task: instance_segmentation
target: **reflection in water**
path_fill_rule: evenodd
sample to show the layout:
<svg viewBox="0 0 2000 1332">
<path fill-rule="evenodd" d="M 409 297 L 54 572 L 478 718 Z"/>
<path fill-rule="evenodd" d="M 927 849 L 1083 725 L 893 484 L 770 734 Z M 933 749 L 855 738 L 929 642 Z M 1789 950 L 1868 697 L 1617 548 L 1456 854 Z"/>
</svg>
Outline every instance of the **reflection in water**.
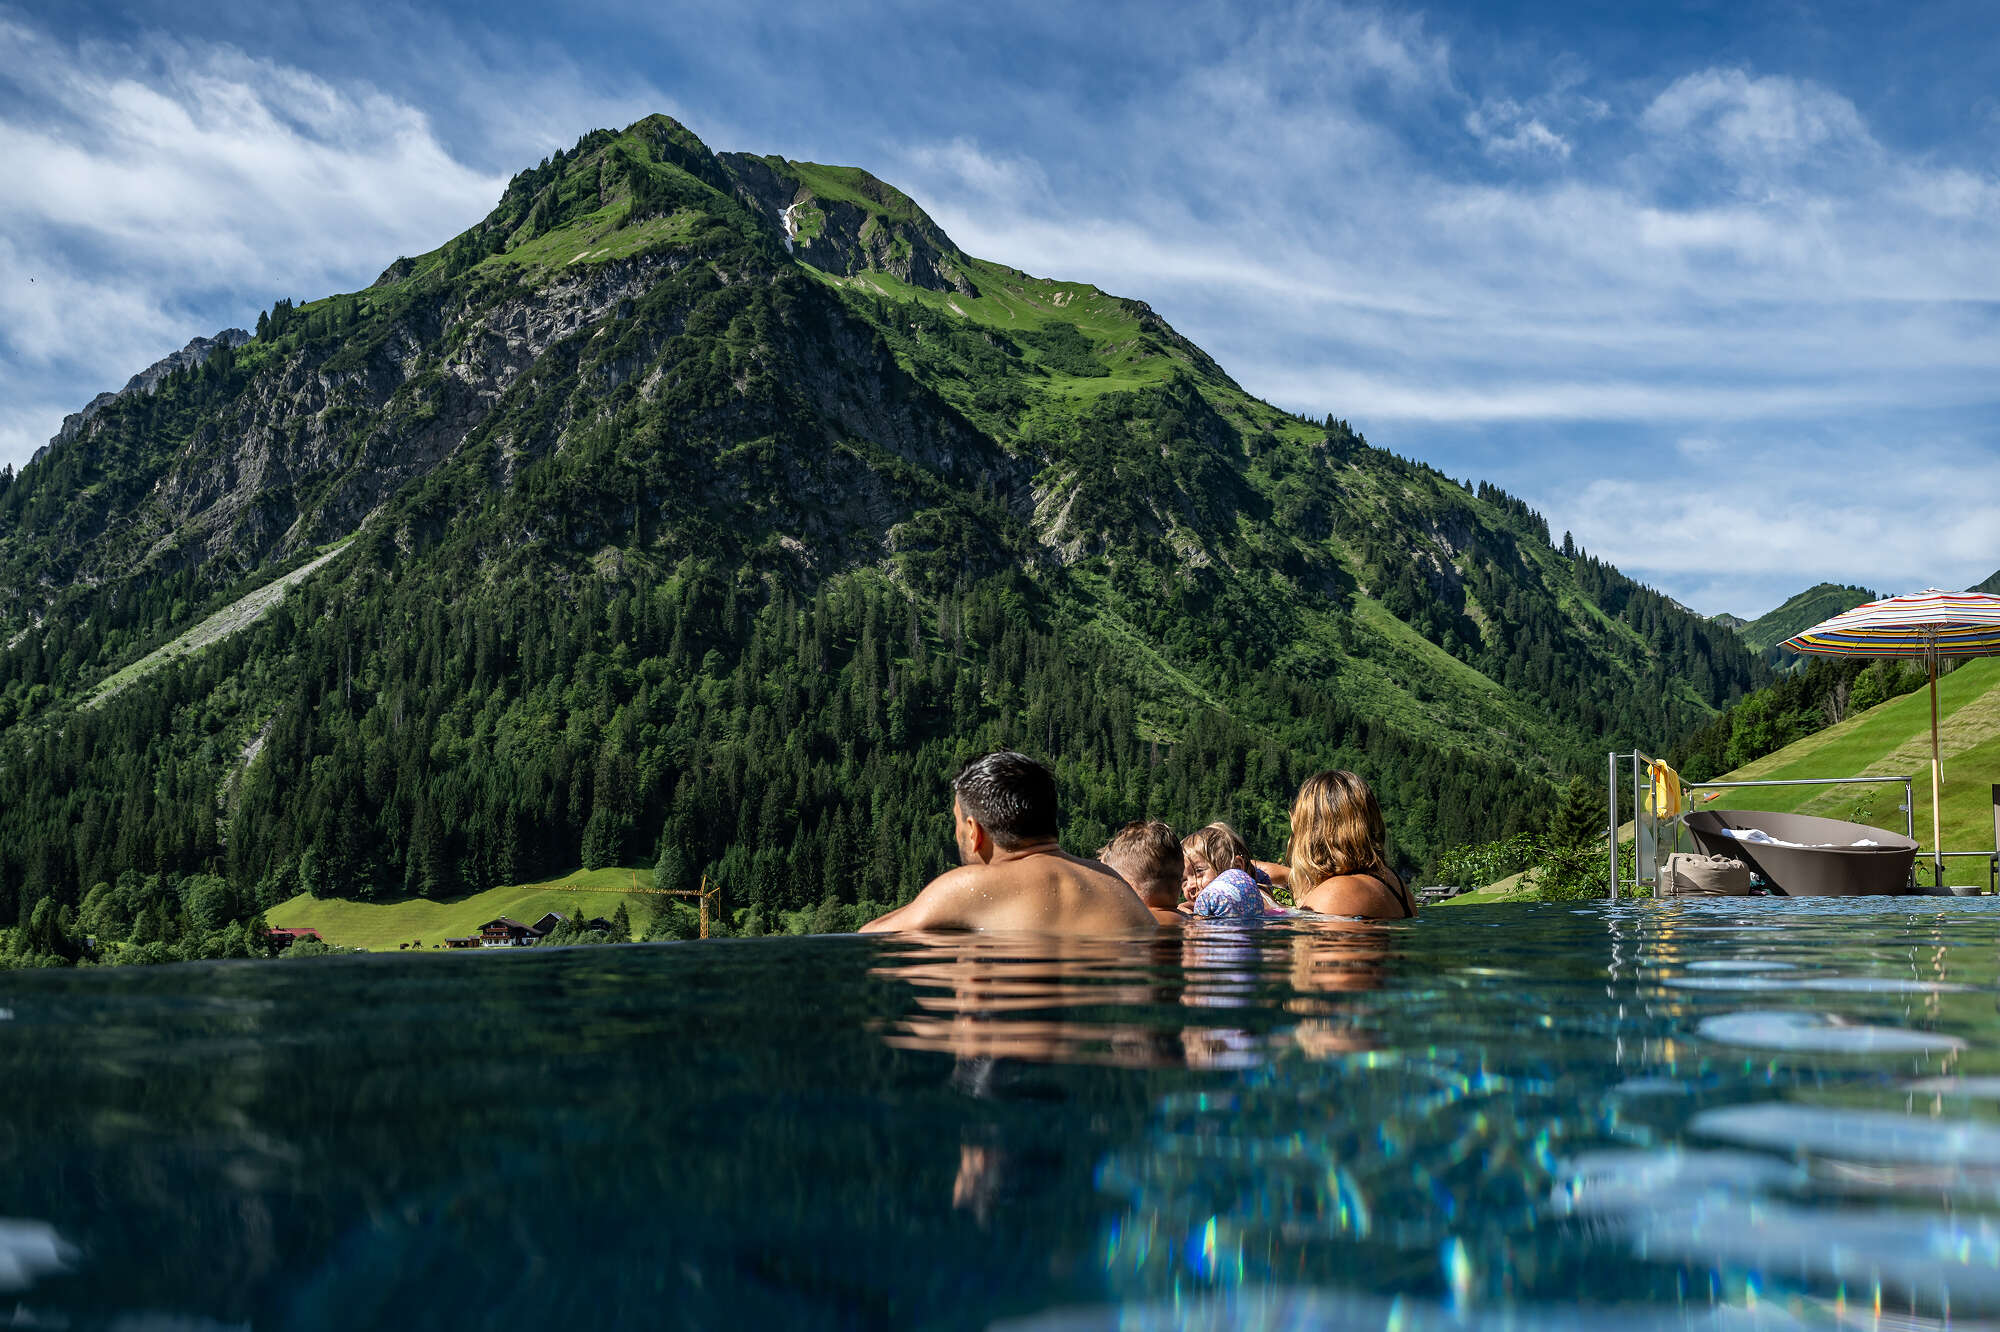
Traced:
<svg viewBox="0 0 2000 1332">
<path fill-rule="evenodd" d="M 75 1258 L 74 1248 L 64 1242 L 53 1227 L 43 1222 L 0 1217 L 0 1294 L 27 1290 L 44 1276 L 68 1270 Z"/>
<path fill-rule="evenodd" d="M 1243 1068 L 1266 1062 L 1278 1044 L 1329 1055 L 1372 1048 L 1365 1009 L 1345 996 L 1380 990 L 1386 982 L 1393 932 L 1378 922 L 1317 921 L 1282 924 L 1194 923 L 1139 946 L 1123 939 L 991 934 L 902 935 L 871 975 L 911 986 L 918 1011 L 886 1025 L 883 1039 L 896 1048 L 949 1053 L 961 1059 L 1004 1058 L 1055 1063 Z"/>
<path fill-rule="evenodd" d="M 1171 936 L 1138 944 L 1128 939 L 987 933 L 899 934 L 871 975 L 910 986 L 919 1012 L 886 1024 L 883 1039 L 894 1048 L 948 1053 L 961 1060 L 1015 1059 L 1036 1062 L 1151 1067 L 1177 1062 L 1178 1034 L 1149 1017 L 1159 1005 L 1171 1003 L 1183 984 L 1172 971 L 1180 956 L 1181 941 Z"/>
<path fill-rule="evenodd" d="M 1007 1319 L 1044 1327 L 1941 1327 L 2000 1321 L 2000 1052 L 1994 1017 L 2000 917 L 1987 902 L 1858 904 L 1833 900 L 1437 910 L 1415 921 L 1193 925 L 1141 943 L 979 935 L 736 941 L 522 954 L 0 975 L 0 1218 L 0 1264 L 11 1320 L 86 1330 L 169 1309 L 186 1324 L 288 1328 L 740 1326 L 980 1328 Z"/>
<path fill-rule="evenodd" d="M 1780 1011 L 1745 1011 L 1704 1018 L 1697 1028 L 1698 1035 L 1714 1042 L 1780 1051 L 1825 1054 L 1863 1054 L 1916 1051 L 1955 1051 L 1967 1045 L 1963 1039 L 1943 1034 L 1900 1027 L 1875 1026 L 1844 1020 L 1836 1015 L 1814 1012 Z"/>
</svg>

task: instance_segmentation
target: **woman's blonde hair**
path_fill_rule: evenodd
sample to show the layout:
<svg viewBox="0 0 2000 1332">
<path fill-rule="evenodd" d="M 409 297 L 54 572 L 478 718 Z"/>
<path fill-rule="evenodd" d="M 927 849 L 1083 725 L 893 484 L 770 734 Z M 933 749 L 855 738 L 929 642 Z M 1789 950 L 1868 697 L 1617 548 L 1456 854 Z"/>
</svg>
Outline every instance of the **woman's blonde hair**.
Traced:
<svg viewBox="0 0 2000 1332">
<path fill-rule="evenodd" d="M 1250 863 L 1249 849 L 1243 839 L 1226 823 L 1216 822 L 1199 829 L 1182 840 L 1183 855 L 1197 857 L 1218 873 L 1233 868 L 1249 869 Z"/>
<path fill-rule="evenodd" d="M 1332 770 L 1313 775 L 1304 782 L 1291 808 L 1291 834 L 1288 857 L 1295 892 L 1302 892 L 1331 877 L 1386 869 L 1386 830 L 1379 803 L 1364 779 L 1348 770 Z"/>
</svg>

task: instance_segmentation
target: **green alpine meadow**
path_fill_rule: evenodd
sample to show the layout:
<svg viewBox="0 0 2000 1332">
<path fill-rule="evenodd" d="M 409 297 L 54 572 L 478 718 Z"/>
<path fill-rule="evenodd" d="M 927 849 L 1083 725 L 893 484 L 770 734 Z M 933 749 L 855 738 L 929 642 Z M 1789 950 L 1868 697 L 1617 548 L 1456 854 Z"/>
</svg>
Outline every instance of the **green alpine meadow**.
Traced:
<svg viewBox="0 0 2000 1332">
<path fill-rule="evenodd" d="M 596 132 L 513 178 L 486 220 L 424 255 L 393 257 L 367 290 L 272 304 L 255 325 L 198 341 L 84 410 L 19 474 L 0 473 L 0 923 L 15 961 L 156 960 L 260 952 L 264 912 L 294 898 L 437 901 L 619 865 L 670 891 L 722 888 L 720 931 L 762 933 L 803 912 L 831 929 L 903 900 L 951 861 L 949 774 L 966 756 L 1004 744 L 1056 767 L 1071 851 L 1088 854 L 1130 817 L 1232 822 L 1262 856 L 1283 851 L 1288 801 L 1306 775 L 1333 766 L 1363 772 L 1382 798 L 1397 866 L 1418 877 L 1448 851 L 1539 827 L 1574 774 L 1600 775 L 1608 747 L 1668 753 L 1784 669 L 1743 638 L 1598 561 L 1495 483 L 1459 480 L 1367 441 L 1336 413 L 1311 420 L 1260 402 L 1142 301 L 968 255 L 909 197 L 865 171 L 711 150 L 673 119 Z"/>
</svg>

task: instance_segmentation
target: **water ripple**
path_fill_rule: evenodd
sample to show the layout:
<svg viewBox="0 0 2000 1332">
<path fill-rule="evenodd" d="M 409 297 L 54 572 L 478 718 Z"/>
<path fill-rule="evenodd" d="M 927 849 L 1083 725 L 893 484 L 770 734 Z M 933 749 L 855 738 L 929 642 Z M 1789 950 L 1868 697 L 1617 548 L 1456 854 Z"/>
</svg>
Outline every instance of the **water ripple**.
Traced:
<svg viewBox="0 0 2000 1332">
<path fill-rule="evenodd" d="M 1961 1050 L 1968 1043 L 1950 1035 L 1905 1028 L 1877 1026 L 1848 1022 L 1828 1014 L 1794 1011 L 1746 1011 L 1703 1018 L 1697 1026 L 1698 1036 L 1724 1044 L 1802 1053 L 1847 1054 L 1903 1053 Z"/>
</svg>

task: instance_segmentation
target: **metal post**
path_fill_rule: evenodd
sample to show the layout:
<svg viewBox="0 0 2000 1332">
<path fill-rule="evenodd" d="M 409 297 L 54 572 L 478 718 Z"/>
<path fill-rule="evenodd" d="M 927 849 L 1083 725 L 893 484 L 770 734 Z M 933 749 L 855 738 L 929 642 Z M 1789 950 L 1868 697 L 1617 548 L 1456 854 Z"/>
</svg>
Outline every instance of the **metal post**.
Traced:
<svg viewBox="0 0 2000 1332">
<path fill-rule="evenodd" d="M 1631 754 L 1632 792 L 1632 809 L 1634 825 L 1634 845 L 1635 853 L 1634 880 L 1635 894 L 1641 879 L 1641 868 L 1638 862 L 1640 809 L 1640 790 L 1641 752 L 1635 749 Z"/>
<path fill-rule="evenodd" d="M 1607 788 L 1609 871 L 1610 898 L 1615 901 L 1619 895 L 1617 842 L 1618 821 L 1617 816 L 1617 754 L 1613 752 L 1608 755 L 1608 773 Z"/>
<path fill-rule="evenodd" d="M 1941 762 L 1938 731 L 1937 692 L 1937 654 L 1934 648 L 1929 655 L 1929 674 L 1931 733 L 1933 754 L 1932 775 L 1934 886 L 1940 888 L 1944 886 L 1944 868 L 1941 853 Z"/>
</svg>

